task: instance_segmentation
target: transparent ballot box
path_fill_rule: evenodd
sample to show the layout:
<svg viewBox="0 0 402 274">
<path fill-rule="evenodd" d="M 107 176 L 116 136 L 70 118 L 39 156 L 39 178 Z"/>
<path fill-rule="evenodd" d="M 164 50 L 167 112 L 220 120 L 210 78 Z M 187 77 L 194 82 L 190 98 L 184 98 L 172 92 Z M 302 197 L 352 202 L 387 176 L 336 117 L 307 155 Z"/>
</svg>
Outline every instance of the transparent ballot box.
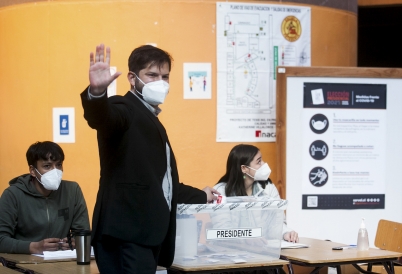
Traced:
<svg viewBox="0 0 402 274">
<path fill-rule="evenodd" d="M 176 250 L 173 264 L 181 266 L 198 266 L 216 264 L 227 264 L 253 262 L 266 262 L 279 259 L 280 253 L 284 215 L 287 204 L 286 200 L 260 199 L 244 197 L 228 197 L 228 202 L 221 204 L 179 204 L 177 209 Z"/>
</svg>

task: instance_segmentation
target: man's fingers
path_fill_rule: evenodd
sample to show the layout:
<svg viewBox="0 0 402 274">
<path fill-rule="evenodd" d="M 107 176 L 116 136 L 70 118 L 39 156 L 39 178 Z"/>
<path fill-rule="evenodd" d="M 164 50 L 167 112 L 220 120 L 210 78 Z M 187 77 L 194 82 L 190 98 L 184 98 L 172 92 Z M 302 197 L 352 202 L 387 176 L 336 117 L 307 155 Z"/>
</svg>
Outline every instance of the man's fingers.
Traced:
<svg viewBox="0 0 402 274">
<path fill-rule="evenodd" d="M 56 243 L 60 242 L 60 238 L 46 238 L 48 239 L 44 239 L 44 243 L 50 243 L 48 244 L 52 243 Z"/>
<path fill-rule="evenodd" d="M 94 55 L 91 51 L 90 56 L 90 66 L 94 65 Z"/>
<path fill-rule="evenodd" d="M 114 73 L 112 76 L 111 74 L 112 80 L 112 82 L 119 77 L 122 73 L 121 72 L 118 72 Z"/>
<path fill-rule="evenodd" d="M 100 48 L 99 57 L 100 62 L 104 62 L 104 45 L 102 44 L 100 44 Z"/>
<path fill-rule="evenodd" d="M 109 47 L 105 48 L 105 44 L 100 44 L 96 46 L 96 53 L 90 53 L 90 61 L 89 76 L 91 91 L 91 95 L 100 95 L 104 92 L 108 85 L 109 85 L 121 75 L 121 72 L 117 72 L 112 75 L 110 72 L 110 55 L 111 51 Z"/>
<path fill-rule="evenodd" d="M 203 191 L 206 192 L 214 193 L 220 195 L 220 193 L 216 190 L 215 189 L 208 186 L 204 188 Z"/>
<path fill-rule="evenodd" d="M 217 196 L 213 194 L 215 193 L 219 195 L 220 193 L 216 191 L 216 190 L 212 188 L 207 186 L 202 190 L 206 193 L 207 197 L 207 203 L 210 203 L 214 201 L 215 200 L 217 200 Z"/>
<path fill-rule="evenodd" d="M 95 61 L 98 62 L 103 62 L 104 50 L 104 46 L 105 45 L 101 44 L 96 47 L 96 52 Z"/>
<path fill-rule="evenodd" d="M 218 195 L 220 195 L 222 194 L 213 188 L 211 188 L 212 193 L 214 193 Z"/>
<path fill-rule="evenodd" d="M 110 65 L 110 58 L 111 52 L 110 47 L 106 47 L 106 58 L 105 62 Z"/>
<path fill-rule="evenodd" d="M 55 251 L 59 249 L 60 244 L 58 243 L 45 243 L 43 247 L 43 251 Z"/>
<path fill-rule="evenodd" d="M 95 61 L 95 62 L 99 62 L 100 48 L 99 46 L 96 46 Z"/>
<path fill-rule="evenodd" d="M 106 58 L 105 62 L 109 65 L 110 65 L 111 52 L 110 47 L 106 47 Z M 113 80 L 111 81 L 113 81 L 119 77 L 122 73 L 120 72 L 116 72 L 115 74 L 111 75 L 111 76 Z"/>
</svg>

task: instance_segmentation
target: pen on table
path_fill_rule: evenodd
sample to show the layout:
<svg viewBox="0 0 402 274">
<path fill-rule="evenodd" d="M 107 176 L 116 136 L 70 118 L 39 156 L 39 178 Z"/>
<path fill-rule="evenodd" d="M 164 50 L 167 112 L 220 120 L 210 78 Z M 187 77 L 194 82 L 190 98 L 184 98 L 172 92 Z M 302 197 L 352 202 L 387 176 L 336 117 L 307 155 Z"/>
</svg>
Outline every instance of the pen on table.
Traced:
<svg viewBox="0 0 402 274">
<path fill-rule="evenodd" d="M 348 249 L 355 248 L 358 246 L 354 245 L 347 245 L 349 246 L 345 246 L 339 247 L 342 249 Z"/>
</svg>

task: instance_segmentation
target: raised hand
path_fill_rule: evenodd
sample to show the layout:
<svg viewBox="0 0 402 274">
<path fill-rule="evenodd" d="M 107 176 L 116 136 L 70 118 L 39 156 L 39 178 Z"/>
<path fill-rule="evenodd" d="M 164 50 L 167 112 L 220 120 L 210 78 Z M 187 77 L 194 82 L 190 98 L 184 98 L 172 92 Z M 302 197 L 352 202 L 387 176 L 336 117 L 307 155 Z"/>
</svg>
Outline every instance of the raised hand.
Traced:
<svg viewBox="0 0 402 274">
<path fill-rule="evenodd" d="M 99 44 L 96 48 L 95 56 L 91 51 L 90 56 L 89 81 L 90 81 L 90 93 L 95 96 L 100 95 L 105 92 L 107 88 L 115 79 L 121 75 L 121 72 L 117 72 L 113 75 L 111 75 L 110 70 L 110 48 L 106 46 L 106 57 L 105 54 L 105 48 L 104 44 Z"/>
</svg>

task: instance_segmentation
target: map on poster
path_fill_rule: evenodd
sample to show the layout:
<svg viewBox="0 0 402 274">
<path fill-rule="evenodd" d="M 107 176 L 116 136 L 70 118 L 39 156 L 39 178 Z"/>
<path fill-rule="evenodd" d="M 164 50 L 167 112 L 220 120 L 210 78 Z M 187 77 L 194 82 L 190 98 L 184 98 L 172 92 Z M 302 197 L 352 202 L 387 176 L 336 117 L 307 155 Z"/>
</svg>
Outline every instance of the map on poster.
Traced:
<svg viewBox="0 0 402 274">
<path fill-rule="evenodd" d="M 303 140 L 301 150 L 304 155 L 302 165 L 302 209 L 384 209 L 385 201 L 385 194 L 386 130 L 386 110 L 387 88 L 386 84 L 319 83 L 304 83 L 304 92 L 302 122 L 304 128 L 302 136 Z"/>
<path fill-rule="evenodd" d="M 275 130 L 276 124 L 276 76 L 275 72 L 277 66 L 310 66 L 311 46 L 311 9 L 307 7 L 281 5 L 223 2 L 217 2 L 217 142 L 274 142 L 276 138 Z"/>
</svg>

